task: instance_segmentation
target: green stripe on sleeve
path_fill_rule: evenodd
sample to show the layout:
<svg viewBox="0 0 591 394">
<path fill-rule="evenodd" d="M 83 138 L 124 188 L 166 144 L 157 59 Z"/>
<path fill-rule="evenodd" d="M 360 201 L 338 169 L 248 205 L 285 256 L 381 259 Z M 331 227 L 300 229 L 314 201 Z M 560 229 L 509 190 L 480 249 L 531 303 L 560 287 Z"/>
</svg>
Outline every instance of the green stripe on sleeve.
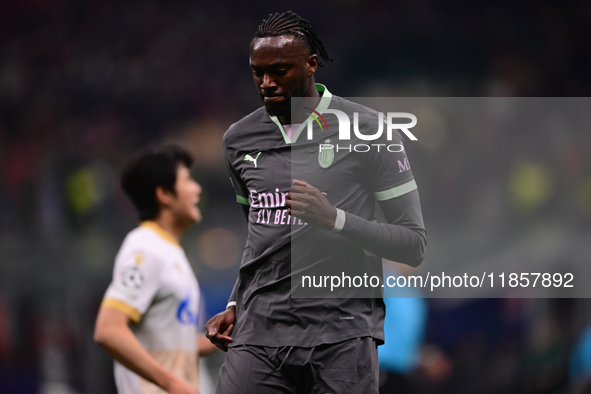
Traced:
<svg viewBox="0 0 591 394">
<path fill-rule="evenodd" d="M 378 192 L 374 192 L 375 197 L 378 201 L 382 201 L 398 197 L 408 193 L 416 189 L 417 189 L 417 185 L 414 179 L 399 186 L 386 190 Z"/>
<path fill-rule="evenodd" d="M 236 200 L 237 202 L 248 206 L 250 205 L 248 199 L 248 198 L 238 195 L 236 195 Z"/>
</svg>

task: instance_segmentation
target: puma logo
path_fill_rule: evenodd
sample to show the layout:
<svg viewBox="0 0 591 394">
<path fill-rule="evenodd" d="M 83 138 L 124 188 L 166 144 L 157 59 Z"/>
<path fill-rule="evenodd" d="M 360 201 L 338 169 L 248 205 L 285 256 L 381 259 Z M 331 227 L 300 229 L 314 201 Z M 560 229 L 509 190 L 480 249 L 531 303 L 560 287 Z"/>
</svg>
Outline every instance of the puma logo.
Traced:
<svg viewBox="0 0 591 394">
<path fill-rule="evenodd" d="M 255 168 L 257 168 L 257 162 L 258 158 L 261 153 L 260 151 L 254 159 L 251 155 L 247 154 L 244 158 L 245 161 L 249 161 L 254 163 Z"/>
</svg>

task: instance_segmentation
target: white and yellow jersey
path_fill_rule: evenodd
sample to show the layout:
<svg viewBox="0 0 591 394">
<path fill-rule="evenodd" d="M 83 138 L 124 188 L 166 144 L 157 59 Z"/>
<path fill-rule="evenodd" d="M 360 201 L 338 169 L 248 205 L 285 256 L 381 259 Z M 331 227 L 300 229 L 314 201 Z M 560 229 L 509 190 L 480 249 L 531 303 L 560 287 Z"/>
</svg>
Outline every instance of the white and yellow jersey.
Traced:
<svg viewBox="0 0 591 394">
<path fill-rule="evenodd" d="M 200 296 L 198 282 L 182 248 L 173 238 L 154 222 L 146 221 L 127 235 L 116 258 L 112 282 L 106 292 L 102 305 L 125 313 L 134 323 L 130 327 L 141 343 L 162 366 L 176 375 L 192 383 L 197 387 L 198 381 L 196 338 L 196 328 L 199 312 Z M 140 377 L 115 361 L 115 380 L 120 394 L 165 393 L 160 388 Z"/>
</svg>

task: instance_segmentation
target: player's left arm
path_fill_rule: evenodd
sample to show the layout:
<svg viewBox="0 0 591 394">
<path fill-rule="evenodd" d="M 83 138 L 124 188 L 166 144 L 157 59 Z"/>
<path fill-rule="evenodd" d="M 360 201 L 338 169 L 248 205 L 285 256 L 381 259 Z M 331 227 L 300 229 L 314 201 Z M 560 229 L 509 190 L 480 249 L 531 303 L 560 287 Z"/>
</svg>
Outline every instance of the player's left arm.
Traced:
<svg viewBox="0 0 591 394">
<path fill-rule="evenodd" d="M 386 223 L 379 223 L 341 211 L 339 212 L 335 230 L 340 231 L 341 235 L 355 242 L 369 251 L 384 258 L 417 267 L 423 261 L 426 252 L 427 236 L 423 220 L 419 194 L 407 154 L 404 141 L 399 131 L 393 130 L 390 141 L 383 134 L 377 142 L 399 147 L 399 149 L 377 149 L 363 154 L 362 180 L 373 193 L 385 216 Z M 368 130 L 373 130 L 371 126 L 376 121 L 374 113 L 368 112 L 361 115 L 364 120 L 361 125 Z"/>
<path fill-rule="evenodd" d="M 349 239 L 365 249 L 381 257 L 413 266 L 417 266 L 423 261 L 426 250 L 426 231 L 424 226 L 418 191 L 416 189 L 399 196 L 379 201 L 380 207 L 384 213 L 387 223 L 379 223 L 336 209 L 318 189 L 304 181 L 295 180 L 287 200 L 288 213 L 297 217 L 316 227 L 328 230 L 337 230 L 343 236 Z"/>
<path fill-rule="evenodd" d="M 412 266 L 417 266 L 424 260 L 427 244 L 427 233 L 424 226 L 418 190 L 417 189 L 400 196 L 379 202 L 387 223 L 373 222 L 349 213 L 344 213 L 345 217 L 344 224 L 340 233 L 347 238 L 355 242 L 369 251 L 381 257 Z"/>
<path fill-rule="evenodd" d="M 396 143 L 400 148 L 396 153 L 385 149 L 379 149 L 363 154 L 360 179 L 373 193 L 385 215 L 386 223 L 378 223 L 335 208 L 320 191 L 306 182 L 297 180 L 293 182 L 287 204 L 291 214 L 317 227 L 328 230 L 339 231 L 341 235 L 349 239 L 370 252 L 384 258 L 417 267 L 424 259 L 427 243 L 418 190 L 411 170 L 403 140 L 399 132 L 394 131 L 392 141 L 382 140 L 383 145 Z M 373 113 L 366 113 L 361 124 L 366 126 L 375 121 Z"/>
</svg>

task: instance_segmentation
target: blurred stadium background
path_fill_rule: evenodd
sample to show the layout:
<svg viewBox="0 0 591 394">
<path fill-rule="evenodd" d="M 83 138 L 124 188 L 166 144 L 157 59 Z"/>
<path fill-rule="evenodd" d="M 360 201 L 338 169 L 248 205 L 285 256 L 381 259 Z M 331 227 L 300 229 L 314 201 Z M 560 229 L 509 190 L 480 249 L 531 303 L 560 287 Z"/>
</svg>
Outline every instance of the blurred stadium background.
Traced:
<svg viewBox="0 0 591 394">
<path fill-rule="evenodd" d="M 125 159 L 140 148 L 173 140 L 192 150 L 198 161 L 193 175 L 203 185 L 203 223 L 189 232 L 183 242 L 203 289 L 208 317 L 224 308 L 236 274 L 245 237 L 245 223 L 227 176 L 220 139 L 228 126 L 260 105 L 248 65 L 248 45 L 260 21 L 270 13 L 291 9 L 312 22 L 335 59 L 317 72 L 317 79 L 339 96 L 590 96 L 591 90 L 591 2 L 372 1 L 301 1 L 294 5 L 268 1 L 139 1 L 3 0 L 0 6 L 0 393 L 114 393 L 111 359 L 92 342 L 93 324 L 101 298 L 110 280 L 113 258 L 125 234 L 136 225 L 135 213 L 118 186 L 118 173 Z M 530 129 L 517 136 L 510 152 L 499 148 L 511 142 L 496 134 L 455 135 L 452 129 L 434 146 L 409 146 L 409 154 L 420 189 L 430 244 L 464 262 L 488 252 L 500 256 L 527 243 L 531 259 L 541 255 L 555 259 L 558 266 L 590 250 L 584 245 L 591 237 L 591 129 L 570 133 L 537 134 Z M 572 357 L 580 336 L 591 319 L 591 305 L 587 300 L 498 298 L 448 301 L 430 300 L 422 363 L 409 374 L 413 384 L 428 393 L 567 393 L 580 384 L 590 351 Z M 207 361 L 213 374 L 224 357 L 220 354 Z M 424 265 L 436 260 L 432 248 Z"/>
</svg>

